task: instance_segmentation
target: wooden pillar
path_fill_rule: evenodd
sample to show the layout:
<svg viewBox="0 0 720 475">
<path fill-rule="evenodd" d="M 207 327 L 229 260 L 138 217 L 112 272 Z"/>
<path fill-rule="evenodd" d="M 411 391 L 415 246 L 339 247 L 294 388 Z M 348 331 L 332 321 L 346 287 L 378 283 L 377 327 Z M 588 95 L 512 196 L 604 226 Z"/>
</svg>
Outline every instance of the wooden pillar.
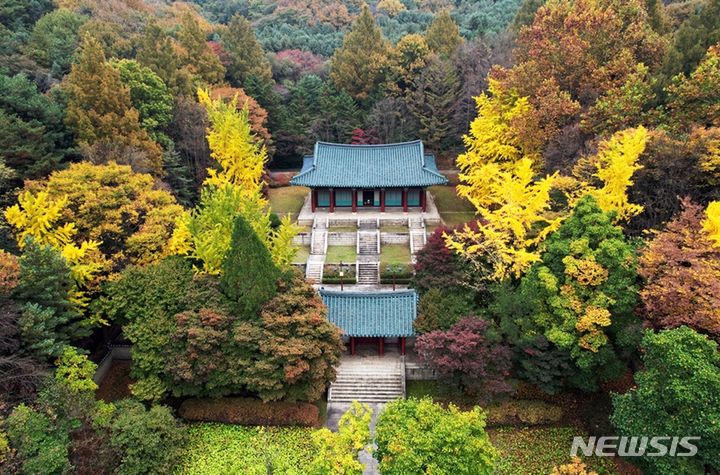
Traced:
<svg viewBox="0 0 720 475">
<path fill-rule="evenodd" d="M 420 197 L 421 207 L 423 212 L 426 212 L 427 208 L 427 192 L 425 188 L 421 188 L 423 189 L 420 189 Z"/>
<path fill-rule="evenodd" d="M 311 209 L 313 213 L 316 211 L 318 198 L 318 193 L 317 189 L 313 188 L 311 191 Z"/>
<path fill-rule="evenodd" d="M 381 212 L 385 212 L 385 190 L 384 188 L 380 190 L 380 210 Z"/>
<path fill-rule="evenodd" d="M 353 189 L 352 192 L 352 211 L 353 213 L 357 211 L 357 189 Z"/>
<path fill-rule="evenodd" d="M 379 356 L 384 356 L 384 337 L 380 337 L 379 340 Z"/>
<path fill-rule="evenodd" d="M 330 207 L 329 212 L 331 212 L 331 213 L 335 211 L 335 192 L 333 188 L 332 187 L 329 191 L 329 198 L 330 202 L 329 205 Z"/>
<path fill-rule="evenodd" d="M 356 353 L 356 346 L 355 337 L 350 336 L 350 351 L 351 355 L 355 355 Z"/>
<path fill-rule="evenodd" d="M 401 353 L 401 355 L 405 355 L 406 353 L 406 337 L 400 337 Z"/>
<path fill-rule="evenodd" d="M 407 188 L 403 188 L 402 193 L 402 202 L 403 210 L 404 212 L 408 212 L 408 190 Z"/>
</svg>

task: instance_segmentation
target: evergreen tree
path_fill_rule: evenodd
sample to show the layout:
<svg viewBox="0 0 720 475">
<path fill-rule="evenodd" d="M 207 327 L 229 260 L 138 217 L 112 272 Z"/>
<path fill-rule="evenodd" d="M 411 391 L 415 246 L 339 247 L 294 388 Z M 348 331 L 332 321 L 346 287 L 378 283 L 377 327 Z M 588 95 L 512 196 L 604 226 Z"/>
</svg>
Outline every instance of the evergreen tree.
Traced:
<svg viewBox="0 0 720 475">
<path fill-rule="evenodd" d="M 306 154 L 311 151 L 314 141 L 314 137 L 308 133 L 315 121 L 319 119 L 322 113 L 328 113 L 321 108 L 321 99 L 324 87 L 323 81 L 316 75 L 309 74 L 303 76 L 289 88 L 289 99 L 283 115 L 283 129 L 290 134 L 297 147 L 295 153 Z"/>
<path fill-rule="evenodd" d="M 539 8 L 543 6 L 546 2 L 546 0 L 523 0 L 523 1 L 515 16 L 512 27 L 515 31 L 519 31 L 523 27 L 529 25 L 533 22 L 535 14 Z"/>
<path fill-rule="evenodd" d="M 666 80 L 679 73 L 690 74 L 698 65 L 705 55 L 709 47 L 720 42 L 720 0 L 705 0 L 692 16 L 685 21 L 676 32 L 673 39 L 673 43 L 667 55 L 663 70 Z"/>
<path fill-rule="evenodd" d="M 120 74 L 121 81 L 129 89 L 133 107 L 138 111 L 140 123 L 153 137 L 157 141 L 167 147 L 169 138 L 160 131 L 172 120 L 173 99 L 169 92 L 167 87 L 160 77 L 150 69 L 140 64 L 136 61 L 123 59 L 124 60 L 114 60 L 110 63 Z"/>
<path fill-rule="evenodd" d="M 162 152 L 156 143 L 151 140 L 146 130 L 141 127 L 137 110 L 133 108 L 129 89 L 123 85 L 119 73 L 105 61 L 105 56 L 99 41 L 86 34 L 77 60 L 63 84 L 68 96 L 66 123 L 75 133 L 83 152 L 93 161 L 100 162 L 114 161 L 130 164 L 136 171 L 160 173 L 162 166 Z"/>
<path fill-rule="evenodd" d="M 452 144 L 455 134 L 453 116 L 456 109 L 459 90 L 459 82 L 456 71 L 449 61 L 435 58 L 428 65 L 416 80 L 415 91 L 411 93 L 408 103 L 420 124 L 420 131 L 421 137 L 431 149 L 438 151 L 445 150 Z"/>
<path fill-rule="evenodd" d="M 227 74 L 232 84 L 237 87 L 247 87 L 247 82 L 250 77 L 254 77 L 262 81 L 272 81 L 272 74 L 269 63 L 260 44 L 254 34 L 251 23 L 240 14 L 236 14 L 232 19 L 227 28 L 222 35 L 222 44 L 229 58 L 229 63 L 227 67 Z"/>
<path fill-rule="evenodd" d="M 312 133 L 316 140 L 340 143 L 349 143 L 352 136 L 352 131 L 362 125 L 362 114 L 353 98 L 346 91 L 338 91 L 331 86 L 326 86 L 321 97 L 320 104 L 320 109 L 322 113 L 312 126 Z"/>
<path fill-rule="evenodd" d="M 144 35 L 140 40 L 135 59 L 141 64 L 149 68 L 160 77 L 174 95 L 189 96 L 193 94 L 190 75 L 186 70 L 180 70 L 181 64 L 173 46 L 173 41 L 159 26 L 152 24 L 147 27 Z"/>
<path fill-rule="evenodd" d="M 73 55 L 78 43 L 80 27 L 86 22 L 87 18 L 64 8 L 60 8 L 43 16 L 35 25 L 30 35 L 26 49 L 28 55 L 40 65 L 51 69 L 52 76 L 60 78 L 69 71 Z"/>
<path fill-rule="evenodd" d="M 72 152 L 72 137 L 63 122 L 65 114 L 64 107 L 57 101 L 55 96 L 42 94 L 31 80 L 21 74 L 10 77 L 0 73 L 0 147 L 5 164 L 16 171 L 18 182 L 27 178 L 37 178 L 48 174 L 59 167 L 61 161 L 65 160 Z"/>
<path fill-rule="evenodd" d="M 194 203 L 196 196 L 195 183 L 192 172 L 188 166 L 183 160 L 176 148 L 174 143 L 170 141 L 166 150 L 163 155 L 163 168 L 165 172 L 164 180 L 169 184 L 176 199 L 182 205 L 188 207 Z"/>
<path fill-rule="evenodd" d="M 31 240 L 27 240 L 20 262 L 20 280 L 15 292 L 16 300 L 24 303 L 19 323 L 24 349 L 31 354 L 43 358 L 60 355 L 64 346 L 74 340 L 88 335 L 87 328 L 82 326 L 82 316 L 70 301 L 69 296 L 74 286 L 71 270 L 63 257 L 50 246 L 39 246 Z"/>
<path fill-rule="evenodd" d="M 442 57 L 449 57 L 455 52 L 463 40 L 460 35 L 458 26 L 447 11 L 442 11 L 434 18 L 426 33 L 426 42 L 431 51 L 435 52 Z"/>
<path fill-rule="evenodd" d="M 247 318 L 257 318 L 257 313 L 263 304 L 274 296 L 277 290 L 277 280 L 280 274 L 267 248 L 259 238 L 253 229 L 243 217 L 237 216 L 235 220 L 231 244 L 222 266 L 221 289 L 231 302 L 232 309 L 238 314 Z"/>
<path fill-rule="evenodd" d="M 351 31 L 345 35 L 342 46 L 336 50 L 331 60 L 331 68 L 330 77 L 335 86 L 339 89 L 347 92 L 356 99 L 363 101 L 370 99 L 378 90 L 380 85 L 384 82 L 389 52 L 389 47 L 367 5 L 365 5 L 360 15 L 353 24 Z"/>
<path fill-rule="evenodd" d="M 206 35 L 198 21 L 192 13 L 188 12 L 182 17 L 181 27 L 178 36 L 178 41 L 184 50 L 181 56 L 183 63 L 194 77 L 195 81 L 204 83 L 217 84 L 223 80 L 225 73 L 225 69 L 219 58 L 211 49 L 207 41 Z"/>
</svg>

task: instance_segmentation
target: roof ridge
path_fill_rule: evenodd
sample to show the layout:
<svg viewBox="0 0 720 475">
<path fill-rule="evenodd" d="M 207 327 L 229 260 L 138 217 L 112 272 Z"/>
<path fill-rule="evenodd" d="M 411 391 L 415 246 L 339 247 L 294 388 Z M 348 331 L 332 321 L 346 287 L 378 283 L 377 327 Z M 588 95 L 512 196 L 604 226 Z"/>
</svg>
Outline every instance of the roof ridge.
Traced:
<svg viewBox="0 0 720 475">
<path fill-rule="evenodd" d="M 336 147 L 351 148 L 387 148 L 410 145 L 420 144 L 421 150 L 423 149 L 422 140 L 420 139 L 410 141 L 385 144 L 345 144 L 321 141 L 317 141 L 315 145 L 316 151 L 319 145 L 324 145 Z"/>
<path fill-rule="evenodd" d="M 346 291 L 327 289 L 319 289 L 319 293 L 324 295 L 335 296 L 365 297 L 394 296 L 405 296 L 416 295 L 417 291 L 413 289 L 390 290 L 370 291 L 365 292 L 361 291 Z"/>
</svg>

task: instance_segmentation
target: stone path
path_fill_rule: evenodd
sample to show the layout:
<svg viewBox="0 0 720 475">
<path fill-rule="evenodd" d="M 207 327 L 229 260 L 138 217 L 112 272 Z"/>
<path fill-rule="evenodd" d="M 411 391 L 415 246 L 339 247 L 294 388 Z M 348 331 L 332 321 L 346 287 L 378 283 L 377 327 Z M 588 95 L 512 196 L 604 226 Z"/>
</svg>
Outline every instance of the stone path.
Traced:
<svg viewBox="0 0 720 475">
<path fill-rule="evenodd" d="M 351 407 L 351 403 L 329 403 L 327 407 L 327 418 L 326 427 L 333 431 L 337 431 L 339 420 L 346 411 Z M 358 460 L 365 465 L 365 469 L 362 475 L 380 475 L 378 468 L 378 462 L 373 458 L 371 454 L 366 451 L 360 451 Z M 370 426 L 371 436 L 374 436 L 375 427 L 378 415 L 386 405 L 379 403 L 367 404 L 373 412 Z"/>
<path fill-rule="evenodd" d="M 373 411 L 370 427 L 373 436 L 378 415 L 383 409 L 387 401 L 404 397 L 404 361 L 399 355 L 390 353 L 382 357 L 362 354 L 354 356 L 344 355 L 338 370 L 338 379 L 331 386 L 327 411 L 327 419 L 326 426 L 335 432 L 338 428 L 338 424 L 341 417 L 352 405 L 352 400 L 357 400 L 368 405 Z M 364 475 L 380 475 L 376 461 L 366 450 L 359 453 L 359 459 L 365 466 Z M 394 381 L 399 377 L 400 381 Z"/>
</svg>

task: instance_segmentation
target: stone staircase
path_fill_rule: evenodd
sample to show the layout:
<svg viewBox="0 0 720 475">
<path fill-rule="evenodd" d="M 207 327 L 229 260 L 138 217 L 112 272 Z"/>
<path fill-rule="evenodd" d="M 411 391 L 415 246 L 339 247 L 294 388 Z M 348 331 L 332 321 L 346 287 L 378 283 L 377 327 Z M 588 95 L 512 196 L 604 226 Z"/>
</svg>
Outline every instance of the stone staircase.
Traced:
<svg viewBox="0 0 720 475">
<path fill-rule="evenodd" d="M 363 285 L 375 285 L 379 284 L 379 268 L 380 238 L 379 221 L 376 219 L 358 219 L 357 244 L 357 267 L 356 271 L 357 279 L 357 283 Z"/>
<path fill-rule="evenodd" d="M 368 403 L 385 403 L 397 399 L 405 397 L 405 383 L 404 364 L 401 358 L 386 357 L 382 358 L 344 358 L 337 372 L 337 378 L 330 386 L 328 396 L 328 403 L 349 403 L 353 401 Z"/>
<path fill-rule="evenodd" d="M 312 229 L 310 253 L 314 255 L 324 255 L 327 253 L 328 237 L 328 224 L 327 219 L 315 219 Z"/>
<path fill-rule="evenodd" d="M 357 268 L 356 272 L 358 284 L 367 285 L 377 285 L 379 282 L 379 261 L 376 259 L 363 261 L 359 258 L 362 256 L 358 256 Z"/>
<path fill-rule="evenodd" d="M 358 239 L 357 250 L 358 255 L 379 255 L 378 247 L 379 239 L 377 231 L 358 231 L 357 236 Z"/>
<path fill-rule="evenodd" d="M 325 259 L 325 255 L 310 255 L 306 264 L 306 269 L 305 278 L 312 283 L 318 283 L 318 284 L 322 282 L 324 263 Z"/>
<path fill-rule="evenodd" d="M 418 219 L 409 218 L 408 225 L 410 236 L 410 249 L 413 256 L 425 247 L 427 240 L 427 236 L 425 224 L 423 218 L 416 218 Z"/>
</svg>

